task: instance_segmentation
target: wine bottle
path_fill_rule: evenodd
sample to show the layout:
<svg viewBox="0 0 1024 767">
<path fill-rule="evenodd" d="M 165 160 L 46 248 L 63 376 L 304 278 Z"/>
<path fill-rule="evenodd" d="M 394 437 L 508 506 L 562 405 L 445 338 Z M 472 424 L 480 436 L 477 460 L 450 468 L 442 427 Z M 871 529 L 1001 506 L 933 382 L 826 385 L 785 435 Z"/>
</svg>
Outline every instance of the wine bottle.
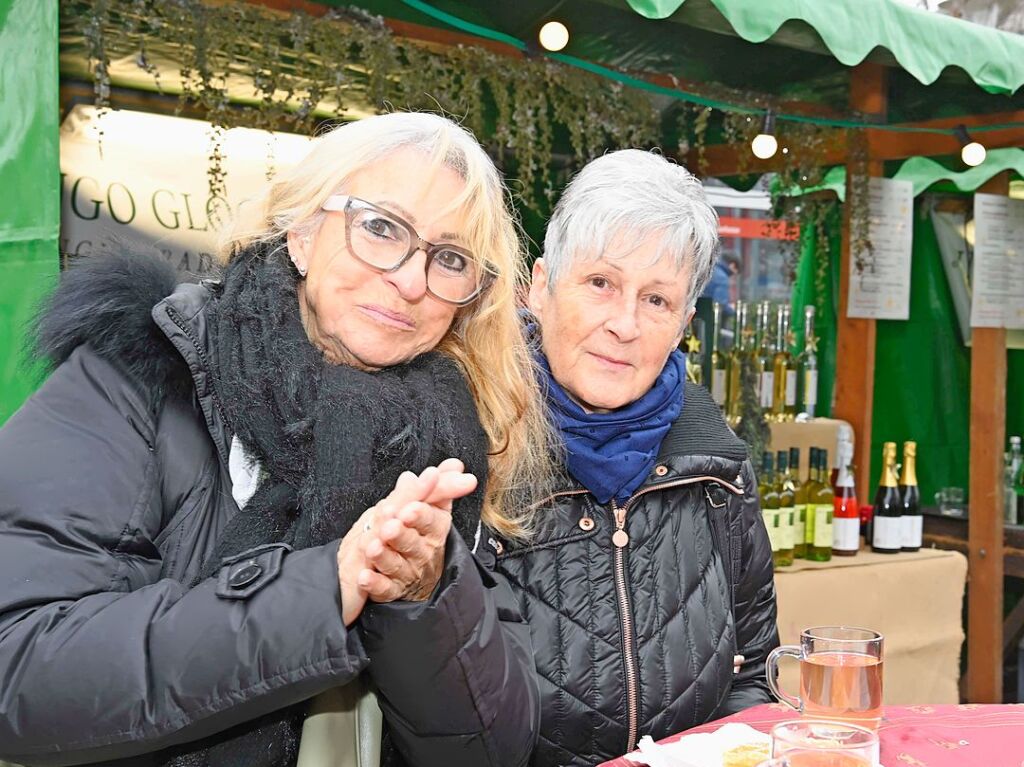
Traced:
<svg viewBox="0 0 1024 767">
<path fill-rule="evenodd" d="M 789 451 L 789 464 L 794 486 L 794 503 L 795 507 L 794 522 L 794 558 L 806 558 L 805 530 L 806 526 L 806 511 L 809 483 L 809 476 L 807 481 L 801 482 L 799 478 L 800 449 L 792 446 Z"/>
<path fill-rule="evenodd" d="M 815 416 L 818 382 L 817 339 L 814 334 L 815 330 L 815 306 L 806 306 L 805 311 L 804 334 L 804 348 L 799 360 L 800 379 L 801 409 L 811 417 Z"/>
<path fill-rule="evenodd" d="M 902 536 L 902 551 L 916 551 L 921 548 L 923 531 L 923 519 L 920 507 L 920 497 L 916 474 L 916 441 L 905 441 L 903 448 L 904 459 L 898 488 L 901 502 Z"/>
<path fill-rule="evenodd" d="M 805 538 L 807 545 L 807 559 L 815 561 L 830 561 L 832 554 L 833 540 L 834 494 L 828 481 L 827 470 L 827 450 L 820 448 L 812 448 L 814 460 L 813 466 L 815 477 L 813 488 L 808 497 L 808 506 L 807 531 Z"/>
<path fill-rule="evenodd" d="M 1016 479 L 1021 468 L 1024 463 L 1024 454 L 1022 454 L 1022 444 L 1021 437 L 1014 435 L 1009 438 L 1010 446 L 1010 451 L 1006 456 L 1006 462 L 1004 480 L 1004 518 L 1006 523 L 1013 524 L 1024 523 L 1024 518 L 1020 518 L 1020 504 L 1016 486 Z"/>
<path fill-rule="evenodd" d="M 755 327 L 756 346 L 753 351 L 752 358 L 758 382 L 760 406 L 763 413 L 770 414 L 774 389 L 774 351 L 771 340 L 770 318 L 770 304 L 767 300 L 758 304 Z"/>
<path fill-rule="evenodd" d="M 733 344 L 728 356 L 727 363 L 728 376 L 726 413 L 729 423 L 734 426 L 739 422 L 741 406 L 742 384 L 742 376 L 743 366 L 748 353 L 748 342 L 750 335 L 748 325 L 748 304 L 739 299 L 736 303 L 736 312 L 734 318 L 734 331 Z"/>
<path fill-rule="evenodd" d="M 720 407 L 725 408 L 728 394 L 728 359 L 726 354 L 721 351 L 719 346 L 721 327 L 721 304 L 715 302 L 713 306 L 712 317 L 712 331 L 711 340 L 712 348 L 710 358 L 711 393 L 713 399 Z"/>
<path fill-rule="evenodd" d="M 779 510 L 779 497 L 774 487 L 773 464 L 772 454 L 766 450 L 762 455 L 762 469 L 759 477 L 758 490 L 764 524 L 767 530 L 772 552 L 773 565 L 777 562 L 780 549 L 781 537 Z"/>
<path fill-rule="evenodd" d="M 795 417 L 797 409 L 797 367 L 790 350 L 790 306 L 778 306 L 777 316 L 775 352 L 773 360 L 773 384 L 772 415 L 776 421 L 792 421 Z"/>
<path fill-rule="evenodd" d="M 895 472 L 896 443 L 887 441 L 883 446 L 883 456 L 880 481 L 873 507 L 873 527 L 872 550 L 879 553 L 898 553 L 902 548 L 901 504 Z"/>
<path fill-rule="evenodd" d="M 860 541 L 860 524 L 859 507 L 856 495 L 855 484 L 851 463 L 853 458 L 852 447 L 848 441 L 842 439 L 839 444 L 837 459 L 839 465 L 835 487 L 833 528 L 833 554 L 841 556 L 853 556 L 858 553 Z"/>
<path fill-rule="evenodd" d="M 775 487 L 779 500 L 779 512 L 780 546 L 777 559 L 775 559 L 776 566 L 787 566 L 793 564 L 794 558 L 794 527 L 795 497 L 794 488 L 789 476 L 788 461 L 788 452 L 783 450 L 776 453 L 776 480 Z"/>
</svg>

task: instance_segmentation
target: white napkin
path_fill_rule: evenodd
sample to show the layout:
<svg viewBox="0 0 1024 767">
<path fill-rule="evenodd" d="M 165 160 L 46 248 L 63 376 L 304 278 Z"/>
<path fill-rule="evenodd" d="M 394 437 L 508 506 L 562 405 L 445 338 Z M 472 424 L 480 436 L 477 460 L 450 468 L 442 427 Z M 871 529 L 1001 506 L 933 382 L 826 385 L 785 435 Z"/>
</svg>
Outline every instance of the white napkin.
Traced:
<svg viewBox="0 0 1024 767">
<path fill-rule="evenodd" d="M 770 743 L 769 735 L 760 732 L 745 724 L 727 723 L 712 732 L 687 735 L 672 744 L 657 745 L 650 736 L 644 736 L 638 744 L 639 751 L 630 753 L 625 757 L 630 761 L 655 767 L 721 767 L 723 753 L 731 748 L 748 743 Z"/>
</svg>

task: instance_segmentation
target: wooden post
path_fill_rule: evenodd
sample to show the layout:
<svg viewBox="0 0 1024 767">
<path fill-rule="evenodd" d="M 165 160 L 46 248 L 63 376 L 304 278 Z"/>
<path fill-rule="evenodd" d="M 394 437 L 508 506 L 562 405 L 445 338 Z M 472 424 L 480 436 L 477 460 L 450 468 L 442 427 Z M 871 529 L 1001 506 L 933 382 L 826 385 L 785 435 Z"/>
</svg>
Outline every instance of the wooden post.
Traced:
<svg viewBox="0 0 1024 767">
<path fill-rule="evenodd" d="M 848 172 L 843 220 L 837 336 L 836 369 L 833 416 L 848 421 L 853 428 L 855 437 L 854 463 L 857 468 L 857 492 L 860 499 L 869 499 L 876 329 L 876 322 L 872 319 L 856 319 L 847 317 L 851 254 L 851 210 L 854 197 L 851 189 L 853 174 Z M 885 69 L 881 65 L 865 62 L 854 69 L 851 76 L 850 107 L 864 113 L 884 117 L 887 103 L 887 85 Z M 882 162 L 869 160 L 867 171 L 871 176 L 883 176 Z"/>
<path fill-rule="evenodd" d="M 1005 328 L 973 328 L 972 333 L 971 367 L 969 489 L 969 513 L 968 652 L 967 699 L 973 703 L 1002 703 L 1003 617 L 1004 581 L 1003 453 L 1005 441 L 1007 354 Z M 1007 195 L 1009 191 L 1009 173 L 1003 172 L 980 187 L 977 192 Z"/>
</svg>

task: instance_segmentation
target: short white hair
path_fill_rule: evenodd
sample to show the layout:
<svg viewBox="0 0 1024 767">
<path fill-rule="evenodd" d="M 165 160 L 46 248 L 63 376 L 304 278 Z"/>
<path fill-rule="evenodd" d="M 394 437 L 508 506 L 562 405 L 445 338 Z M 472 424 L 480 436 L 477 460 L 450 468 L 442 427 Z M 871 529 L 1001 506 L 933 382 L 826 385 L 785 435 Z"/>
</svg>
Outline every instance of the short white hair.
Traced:
<svg viewBox="0 0 1024 767">
<path fill-rule="evenodd" d="M 654 152 L 627 149 L 609 153 L 588 163 L 569 183 L 557 205 L 547 228 L 544 244 L 544 255 L 549 291 L 577 259 L 595 259 L 604 255 L 616 237 L 636 242 L 655 234 L 662 242 L 655 258 L 670 256 L 681 273 L 690 276 L 686 309 L 691 309 L 710 279 L 718 252 L 718 215 L 707 201 L 701 182 L 686 169 Z"/>
</svg>

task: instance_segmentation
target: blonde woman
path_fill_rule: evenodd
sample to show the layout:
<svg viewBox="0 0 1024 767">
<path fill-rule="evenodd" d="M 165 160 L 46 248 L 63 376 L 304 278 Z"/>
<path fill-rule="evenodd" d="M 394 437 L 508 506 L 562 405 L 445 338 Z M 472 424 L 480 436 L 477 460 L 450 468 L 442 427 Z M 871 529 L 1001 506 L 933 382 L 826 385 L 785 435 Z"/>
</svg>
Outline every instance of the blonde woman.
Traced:
<svg viewBox="0 0 1024 767">
<path fill-rule="evenodd" d="M 55 366 L 47 382 L 0 432 L 0 756 L 23 764 L 74 764 L 125 759 L 121 764 L 286 766 L 296 763 L 304 700 L 367 675 L 377 687 L 385 719 L 383 764 L 518 765 L 530 758 L 539 714 L 528 632 L 506 594 L 470 554 L 482 526 L 519 537 L 531 521 L 513 513 L 522 488 L 542 486 L 546 472 L 544 420 L 514 306 L 522 259 L 504 190 L 494 166 L 469 133 L 442 117 L 394 113 L 345 126 L 319 138 L 307 158 L 245 206 L 228 234 L 221 280 L 175 286 L 174 274 L 153 259 L 123 257 L 85 262 L 67 272 L 40 324 L 41 348 Z"/>
</svg>

